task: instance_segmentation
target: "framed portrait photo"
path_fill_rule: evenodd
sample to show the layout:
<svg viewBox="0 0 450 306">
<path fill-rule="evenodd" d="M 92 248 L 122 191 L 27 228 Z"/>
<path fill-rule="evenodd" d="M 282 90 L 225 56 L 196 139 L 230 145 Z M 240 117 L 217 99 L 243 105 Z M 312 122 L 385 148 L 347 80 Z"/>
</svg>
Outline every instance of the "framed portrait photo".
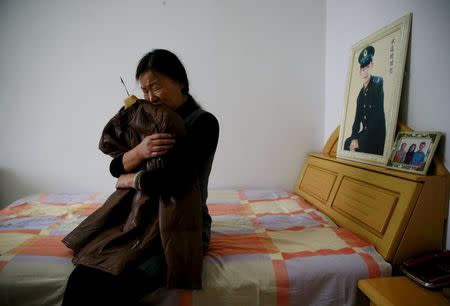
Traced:
<svg viewBox="0 0 450 306">
<path fill-rule="evenodd" d="M 439 132 L 399 132 L 397 136 L 388 161 L 387 166 L 393 168 L 410 172 L 419 173 L 425 175 L 427 172 L 442 134 Z"/>
<path fill-rule="evenodd" d="M 342 118 L 339 133 L 337 152 L 337 157 L 386 166 L 395 134 L 408 46 L 412 15 L 408 14 L 353 45 L 350 56 L 347 81 Z"/>
</svg>

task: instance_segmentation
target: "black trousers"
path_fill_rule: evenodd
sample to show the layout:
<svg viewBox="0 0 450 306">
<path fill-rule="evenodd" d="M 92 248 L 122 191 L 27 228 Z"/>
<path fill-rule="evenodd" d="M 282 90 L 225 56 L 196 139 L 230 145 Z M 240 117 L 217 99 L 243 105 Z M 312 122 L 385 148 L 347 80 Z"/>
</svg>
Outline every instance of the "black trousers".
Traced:
<svg viewBox="0 0 450 306">
<path fill-rule="evenodd" d="M 152 291 L 164 286 L 166 269 L 163 255 L 154 255 L 138 268 L 125 272 L 118 276 L 93 268 L 81 265 L 77 265 L 69 277 L 63 300 L 62 306 L 106 305 L 111 306 L 121 306 L 136 305 L 141 298 Z"/>
</svg>

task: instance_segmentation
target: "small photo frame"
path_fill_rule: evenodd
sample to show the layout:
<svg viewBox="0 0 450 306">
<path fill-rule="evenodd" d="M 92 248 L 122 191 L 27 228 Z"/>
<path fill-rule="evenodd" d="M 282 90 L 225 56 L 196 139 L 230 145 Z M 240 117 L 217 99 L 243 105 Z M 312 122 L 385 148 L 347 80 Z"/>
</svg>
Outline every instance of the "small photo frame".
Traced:
<svg viewBox="0 0 450 306">
<path fill-rule="evenodd" d="M 387 164 L 388 167 L 410 172 L 426 175 L 428 169 L 430 165 L 437 146 L 442 134 L 441 132 L 433 132 L 427 131 L 425 132 L 400 132 L 398 133 Z"/>
</svg>

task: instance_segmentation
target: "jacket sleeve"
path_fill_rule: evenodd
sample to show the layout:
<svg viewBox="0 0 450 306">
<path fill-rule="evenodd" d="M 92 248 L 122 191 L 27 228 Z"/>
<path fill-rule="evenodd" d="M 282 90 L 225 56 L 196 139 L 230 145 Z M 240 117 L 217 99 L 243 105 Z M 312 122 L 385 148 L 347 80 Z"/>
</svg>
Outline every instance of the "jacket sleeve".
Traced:
<svg viewBox="0 0 450 306">
<path fill-rule="evenodd" d="M 376 126 L 378 127 L 379 135 L 378 141 L 380 146 L 383 146 L 385 141 L 386 131 L 385 115 L 384 108 L 384 97 L 383 82 L 381 78 L 380 77 L 380 82 L 378 90 L 377 101 L 378 101 L 377 106 L 377 114 L 376 118 L 377 118 Z"/>
<path fill-rule="evenodd" d="M 149 194 L 153 192 L 158 191 L 165 193 L 184 192 L 183 188 L 190 186 L 189 181 L 195 178 L 201 168 L 215 151 L 217 146 L 219 134 L 219 124 L 215 116 L 207 112 L 197 118 L 187 130 L 186 136 L 177 138 L 175 146 L 166 156 L 164 168 L 157 171 L 147 171 L 141 177 L 140 184 L 142 191 Z"/>
<path fill-rule="evenodd" d="M 131 149 L 127 144 L 124 138 L 124 131 L 128 128 L 127 123 L 129 120 L 128 118 L 132 116 L 132 111 L 134 111 L 134 107 L 127 110 L 121 108 L 117 114 L 107 123 L 103 130 L 100 138 L 98 147 L 103 153 L 113 157 L 113 159 L 110 164 L 110 172 L 114 177 L 118 177 L 125 172 L 122 162 L 123 154 Z"/>
<path fill-rule="evenodd" d="M 362 111 L 363 113 L 362 106 L 361 97 L 362 91 L 360 91 L 358 96 L 357 99 L 356 109 L 354 123 L 353 121 L 352 132 L 351 137 L 354 139 L 358 139 L 359 129 L 360 131 L 360 126 L 362 119 Z"/>
<path fill-rule="evenodd" d="M 103 130 L 100 138 L 98 148 L 105 154 L 112 156 L 113 158 L 131 149 L 128 145 L 124 138 L 124 134 L 128 127 L 128 123 L 129 119 L 133 114 L 135 109 L 129 109 L 125 110 L 122 107 L 117 114 L 107 123 Z"/>
</svg>

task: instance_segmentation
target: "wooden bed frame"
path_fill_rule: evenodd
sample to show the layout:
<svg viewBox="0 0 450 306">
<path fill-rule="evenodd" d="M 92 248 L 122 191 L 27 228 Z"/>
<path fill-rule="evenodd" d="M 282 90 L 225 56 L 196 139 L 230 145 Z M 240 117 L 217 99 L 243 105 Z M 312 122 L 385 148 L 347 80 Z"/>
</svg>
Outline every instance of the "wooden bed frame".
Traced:
<svg viewBox="0 0 450 306">
<path fill-rule="evenodd" d="M 295 192 L 328 216 L 340 226 L 350 230 L 375 246 L 377 250 L 385 260 L 392 264 L 395 272 L 402 262 L 425 252 L 443 249 L 447 221 L 449 197 L 449 189 L 450 175 L 443 164 L 435 156 L 428 175 L 420 175 L 352 161 L 336 158 L 336 149 L 339 132 L 339 126 L 329 138 L 321 153 L 309 155 L 305 163 L 295 186 Z M 412 131 L 406 126 L 400 124 L 399 131 Z"/>
</svg>

